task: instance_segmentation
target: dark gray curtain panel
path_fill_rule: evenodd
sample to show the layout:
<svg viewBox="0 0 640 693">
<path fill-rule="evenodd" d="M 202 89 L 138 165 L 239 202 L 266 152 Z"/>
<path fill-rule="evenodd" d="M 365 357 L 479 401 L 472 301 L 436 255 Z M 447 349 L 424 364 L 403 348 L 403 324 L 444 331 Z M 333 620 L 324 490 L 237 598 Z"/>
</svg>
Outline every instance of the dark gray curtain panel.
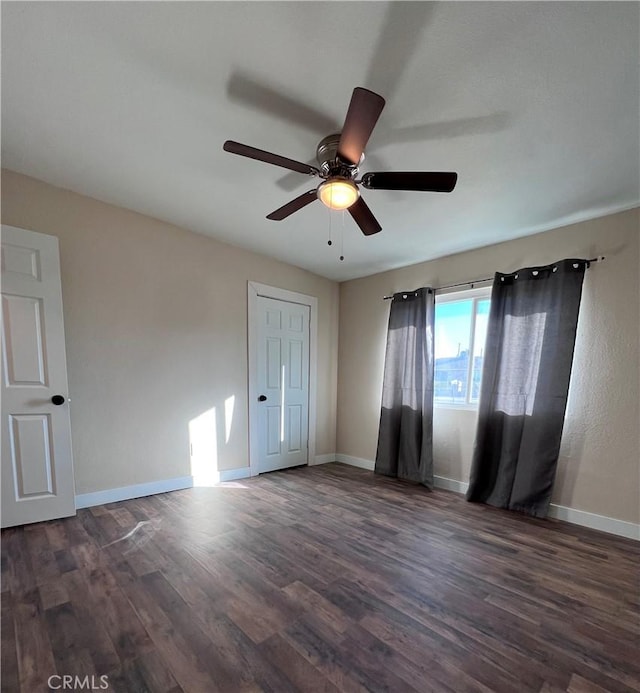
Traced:
<svg viewBox="0 0 640 693">
<path fill-rule="evenodd" d="M 432 423 L 433 415 L 433 369 L 434 365 L 433 348 L 434 294 L 430 288 L 421 288 L 413 291 L 394 294 L 390 311 L 385 360 L 381 414 L 375 468 L 376 473 L 420 483 L 431 489 L 433 485 Z"/>
<path fill-rule="evenodd" d="M 511 274 L 496 273 L 494 280 L 486 342 L 479 406 L 479 416 L 467 500 L 523 512 L 536 517 L 546 517 L 556 472 L 568 392 L 584 273 L 589 264 L 586 260 L 567 259 L 548 266 L 523 269 Z"/>
</svg>

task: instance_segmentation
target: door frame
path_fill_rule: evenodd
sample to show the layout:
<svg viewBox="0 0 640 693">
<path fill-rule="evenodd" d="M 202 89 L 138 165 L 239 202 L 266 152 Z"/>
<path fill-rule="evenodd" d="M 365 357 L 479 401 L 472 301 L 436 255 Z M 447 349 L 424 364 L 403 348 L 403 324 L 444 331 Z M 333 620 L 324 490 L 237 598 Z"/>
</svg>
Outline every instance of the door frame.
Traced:
<svg viewBox="0 0 640 693">
<path fill-rule="evenodd" d="M 318 301 L 316 297 L 263 284 L 248 280 L 248 319 L 247 323 L 248 351 L 248 406 L 249 428 L 249 453 L 250 473 L 252 477 L 258 475 L 258 455 L 259 445 L 257 399 L 258 395 L 257 384 L 258 354 L 258 296 L 304 305 L 310 307 L 309 334 L 309 370 L 308 413 L 308 455 L 307 464 L 312 465 L 315 459 L 316 439 L 317 358 L 317 305 Z"/>
</svg>

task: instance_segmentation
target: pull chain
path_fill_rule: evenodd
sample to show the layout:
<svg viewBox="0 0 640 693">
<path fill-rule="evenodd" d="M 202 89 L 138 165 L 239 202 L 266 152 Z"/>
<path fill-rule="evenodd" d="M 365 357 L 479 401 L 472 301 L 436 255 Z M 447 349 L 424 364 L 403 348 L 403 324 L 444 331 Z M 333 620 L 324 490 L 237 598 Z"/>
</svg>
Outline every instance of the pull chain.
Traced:
<svg viewBox="0 0 640 693">
<path fill-rule="evenodd" d="M 345 216 L 345 212 L 343 209 L 342 213 L 342 217 L 341 236 L 341 248 L 340 261 L 344 261 L 344 238 Z"/>
</svg>

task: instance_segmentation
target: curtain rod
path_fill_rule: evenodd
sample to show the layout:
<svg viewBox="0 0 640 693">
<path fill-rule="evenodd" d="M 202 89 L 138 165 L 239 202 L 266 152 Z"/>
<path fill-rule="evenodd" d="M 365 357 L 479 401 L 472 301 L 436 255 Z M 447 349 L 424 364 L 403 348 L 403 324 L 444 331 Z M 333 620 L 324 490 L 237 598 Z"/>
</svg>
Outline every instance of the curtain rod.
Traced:
<svg viewBox="0 0 640 693">
<path fill-rule="evenodd" d="M 486 282 L 493 281 L 494 277 L 489 277 L 470 281 L 457 283 L 433 288 L 433 292 L 441 291 L 441 290 L 463 286 L 471 286 L 473 289 L 473 285 Z M 585 261 L 590 264 L 597 262 L 601 262 L 605 260 L 605 256 L 599 256 Z M 393 299 L 393 295 L 385 295 L 382 300 L 388 300 Z"/>
</svg>

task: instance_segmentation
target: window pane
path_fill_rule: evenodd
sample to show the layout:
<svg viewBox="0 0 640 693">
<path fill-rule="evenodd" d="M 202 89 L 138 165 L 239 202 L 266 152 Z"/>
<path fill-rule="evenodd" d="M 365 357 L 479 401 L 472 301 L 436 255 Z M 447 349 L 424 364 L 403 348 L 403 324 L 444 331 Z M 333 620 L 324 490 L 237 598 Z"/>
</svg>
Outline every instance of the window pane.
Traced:
<svg viewBox="0 0 640 693">
<path fill-rule="evenodd" d="M 476 317 L 474 338 L 473 357 L 472 380 L 470 396 L 470 402 L 477 403 L 479 398 L 484 353 L 490 304 L 490 299 L 476 301 Z"/>
<path fill-rule="evenodd" d="M 434 399 L 439 402 L 446 403 L 466 403 L 469 358 L 471 314 L 473 304 L 473 300 L 463 300 L 436 304 L 435 315 L 435 352 Z"/>
</svg>

